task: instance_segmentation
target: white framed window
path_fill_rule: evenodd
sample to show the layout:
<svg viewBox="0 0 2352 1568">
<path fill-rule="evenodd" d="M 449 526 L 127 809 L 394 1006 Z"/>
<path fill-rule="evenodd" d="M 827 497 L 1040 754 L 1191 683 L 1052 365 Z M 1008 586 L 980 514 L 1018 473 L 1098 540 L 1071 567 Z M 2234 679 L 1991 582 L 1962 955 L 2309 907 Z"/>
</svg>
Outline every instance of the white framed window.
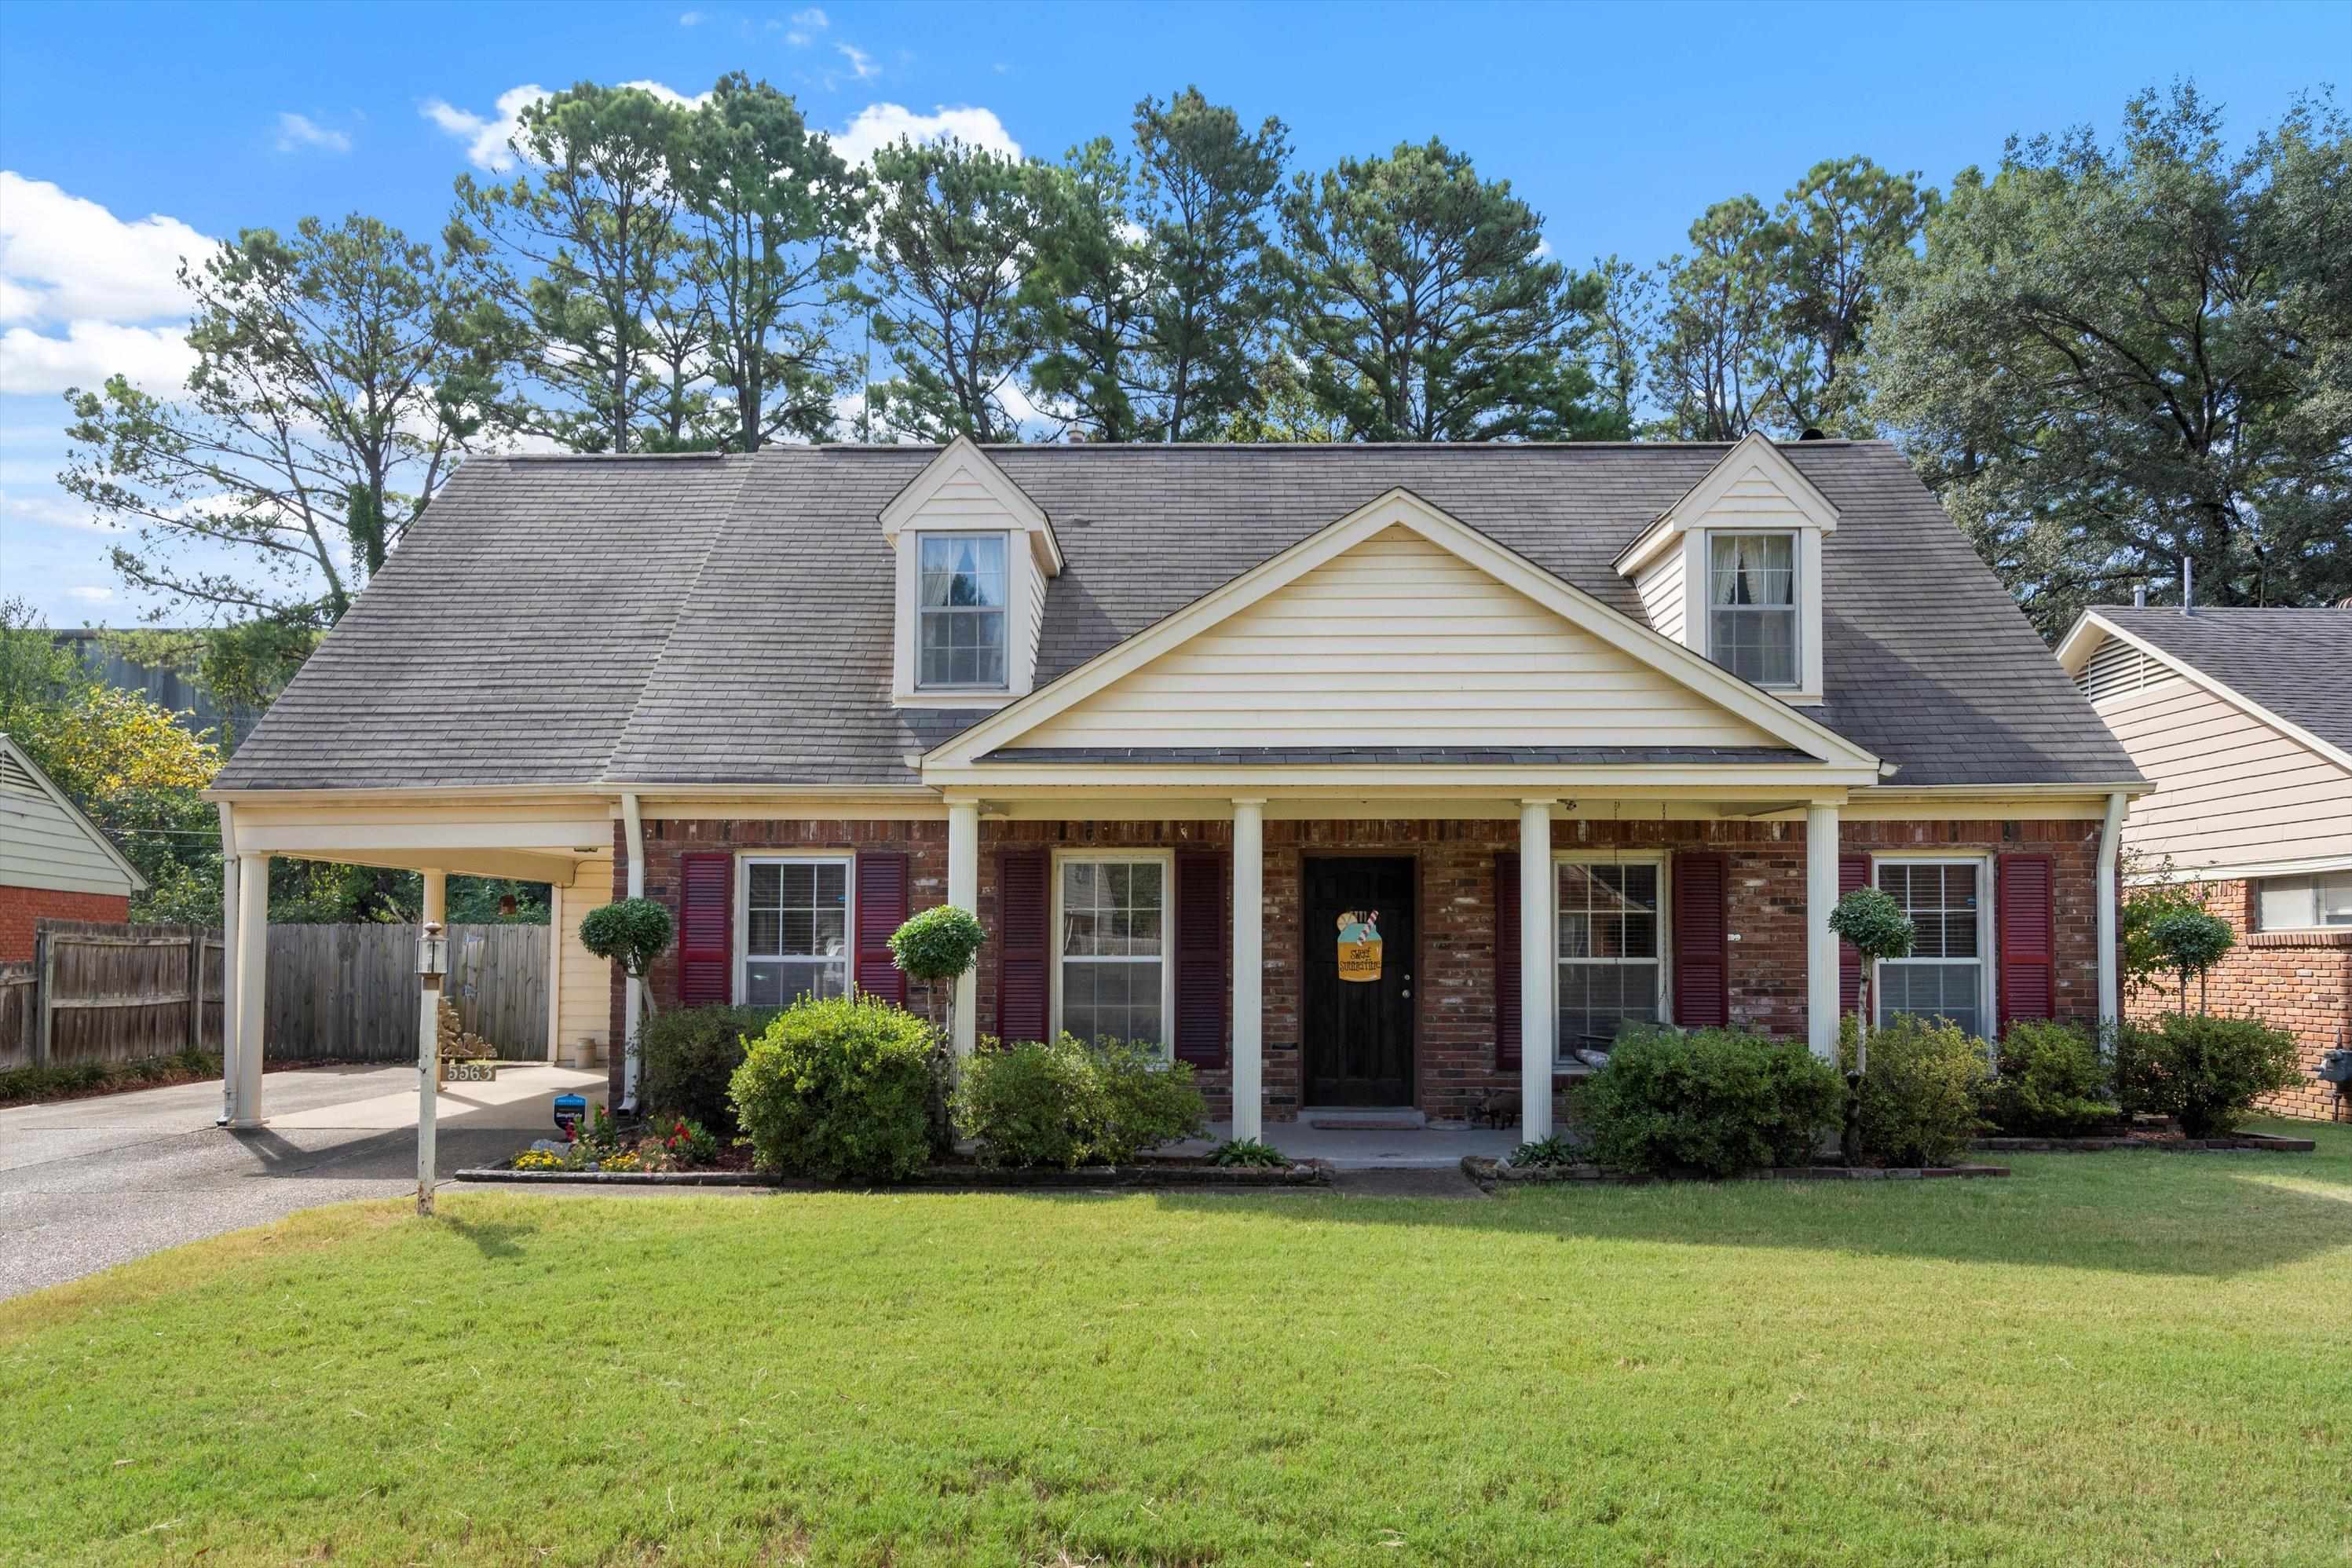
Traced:
<svg viewBox="0 0 2352 1568">
<path fill-rule="evenodd" d="M 1985 1037 L 1995 1021 L 1991 1003 L 1991 883 L 1990 863 L 1981 857 L 1958 858 L 1879 858 L 1873 873 L 1877 886 L 1895 899 L 1915 924 L 1915 943 L 1909 957 L 1879 961 L 1873 1012 L 1880 1024 L 1898 1016 L 1944 1017 L 1973 1036 Z"/>
<path fill-rule="evenodd" d="M 2342 871 L 2263 878 L 2257 880 L 2255 905 L 2256 929 L 2265 931 L 2352 925 L 2352 870 Z"/>
<path fill-rule="evenodd" d="M 1008 685 L 1008 537 L 1000 533 L 925 533 L 919 535 L 917 656 L 919 690 L 1002 689 Z"/>
<path fill-rule="evenodd" d="M 1173 862 L 1166 852 L 1113 853 L 1071 852 L 1055 858 L 1054 908 L 1055 942 L 1054 985 L 1056 1028 L 1086 1041 L 1110 1038 L 1166 1047 L 1172 1031 L 1171 894 Z"/>
<path fill-rule="evenodd" d="M 1794 686 L 1801 681 L 1798 584 L 1798 536 L 1792 531 L 1746 533 L 1714 531 L 1708 535 L 1708 653 L 1714 662 L 1736 674 L 1761 686 Z"/>
<path fill-rule="evenodd" d="M 748 1005 L 782 1006 L 806 997 L 834 998 L 851 994 L 853 882 L 851 859 L 844 855 L 745 856 L 739 857 L 738 995 Z"/>
<path fill-rule="evenodd" d="M 1565 1062 L 1580 1049 L 1604 1050 L 1628 1024 L 1662 1021 L 1666 1016 L 1666 879 L 1664 855 L 1648 853 L 1633 856 L 1557 857 L 1554 863 L 1557 1054 Z"/>
</svg>

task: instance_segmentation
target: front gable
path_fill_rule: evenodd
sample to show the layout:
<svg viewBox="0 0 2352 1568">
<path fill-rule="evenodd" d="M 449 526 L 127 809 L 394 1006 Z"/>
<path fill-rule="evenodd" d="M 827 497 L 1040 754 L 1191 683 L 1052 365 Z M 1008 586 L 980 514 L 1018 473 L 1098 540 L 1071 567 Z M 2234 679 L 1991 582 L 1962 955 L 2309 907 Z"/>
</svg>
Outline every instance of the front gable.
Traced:
<svg viewBox="0 0 2352 1568">
<path fill-rule="evenodd" d="M 1590 754 L 1790 750 L 1845 768 L 1875 768 L 1874 759 L 1822 727 L 1407 493 L 1394 490 L 934 750 L 928 761 L 949 768 L 986 764 L 992 752 L 1155 750 L 1571 750 Z"/>
</svg>

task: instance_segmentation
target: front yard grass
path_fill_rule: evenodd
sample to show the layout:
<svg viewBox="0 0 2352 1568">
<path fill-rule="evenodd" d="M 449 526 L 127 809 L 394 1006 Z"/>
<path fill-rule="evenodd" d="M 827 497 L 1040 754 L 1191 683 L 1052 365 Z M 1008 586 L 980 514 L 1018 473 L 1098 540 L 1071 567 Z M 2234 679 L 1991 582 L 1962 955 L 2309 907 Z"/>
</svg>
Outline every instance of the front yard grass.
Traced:
<svg viewBox="0 0 2352 1568">
<path fill-rule="evenodd" d="M 2301 1125 L 2319 1153 L 2021 1156 L 2010 1181 L 1541 1188 L 1465 1204 L 1275 1196 L 815 1195 L 618 1199 L 455 1192 L 428 1223 L 389 1203 L 320 1209 L 0 1305 L 0 1560 L 47 1563 L 2352 1563 L 2352 1128 Z"/>
</svg>

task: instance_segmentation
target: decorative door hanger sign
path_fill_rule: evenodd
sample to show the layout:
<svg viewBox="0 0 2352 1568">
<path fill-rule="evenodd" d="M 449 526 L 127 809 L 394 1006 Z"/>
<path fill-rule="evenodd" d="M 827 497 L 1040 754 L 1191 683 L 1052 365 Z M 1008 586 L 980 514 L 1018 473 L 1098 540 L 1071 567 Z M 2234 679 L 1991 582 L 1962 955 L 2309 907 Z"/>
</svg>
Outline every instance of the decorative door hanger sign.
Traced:
<svg viewBox="0 0 2352 1568">
<path fill-rule="evenodd" d="M 1377 926 L 1379 911 L 1347 911 L 1338 917 L 1338 969 L 1339 980 L 1349 982 L 1372 982 L 1381 978 L 1382 941 Z"/>
</svg>

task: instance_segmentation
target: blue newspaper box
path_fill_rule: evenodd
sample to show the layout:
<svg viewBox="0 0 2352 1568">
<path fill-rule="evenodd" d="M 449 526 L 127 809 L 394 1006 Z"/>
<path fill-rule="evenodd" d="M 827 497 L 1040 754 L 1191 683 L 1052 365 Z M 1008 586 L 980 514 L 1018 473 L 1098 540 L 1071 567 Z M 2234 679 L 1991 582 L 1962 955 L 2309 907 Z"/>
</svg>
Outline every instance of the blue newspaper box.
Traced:
<svg viewBox="0 0 2352 1568">
<path fill-rule="evenodd" d="M 555 1098 L 553 1104 L 553 1119 L 557 1129 L 568 1138 L 576 1136 L 585 1117 L 587 1105 L 583 1097 L 567 1092 Z"/>
</svg>

